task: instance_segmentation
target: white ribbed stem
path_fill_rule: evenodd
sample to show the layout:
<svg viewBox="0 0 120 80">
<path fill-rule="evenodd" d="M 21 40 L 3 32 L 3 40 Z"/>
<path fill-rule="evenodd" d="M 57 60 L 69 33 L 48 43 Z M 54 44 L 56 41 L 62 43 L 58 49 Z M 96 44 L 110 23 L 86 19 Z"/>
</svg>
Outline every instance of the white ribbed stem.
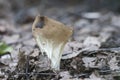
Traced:
<svg viewBox="0 0 120 80">
<path fill-rule="evenodd" d="M 50 40 L 48 40 L 38 37 L 37 40 L 36 40 L 41 50 L 46 52 L 46 53 L 48 57 L 51 61 L 51 68 L 55 70 L 59 70 L 60 68 L 60 62 L 62 54 L 63 49 L 65 44 L 64 42 L 60 44 L 56 44 L 54 40 L 54 42 Z"/>
</svg>

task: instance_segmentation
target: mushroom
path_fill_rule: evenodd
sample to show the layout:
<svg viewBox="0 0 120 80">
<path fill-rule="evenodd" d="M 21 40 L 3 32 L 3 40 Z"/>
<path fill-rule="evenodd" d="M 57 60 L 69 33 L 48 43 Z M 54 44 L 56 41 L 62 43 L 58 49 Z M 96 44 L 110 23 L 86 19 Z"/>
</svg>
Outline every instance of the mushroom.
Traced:
<svg viewBox="0 0 120 80">
<path fill-rule="evenodd" d="M 72 28 L 68 27 L 67 27 L 63 24 L 57 21 L 52 19 L 45 16 L 37 16 L 35 19 L 35 20 L 32 27 L 33 36 L 34 36 L 37 43 L 41 51 L 41 52 L 45 52 L 50 60 L 51 62 L 51 68 L 55 70 L 59 70 L 60 68 L 60 60 L 62 56 L 62 52 L 66 43 L 71 35 L 72 35 L 72 30 L 73 32 Z"/>
</svg>

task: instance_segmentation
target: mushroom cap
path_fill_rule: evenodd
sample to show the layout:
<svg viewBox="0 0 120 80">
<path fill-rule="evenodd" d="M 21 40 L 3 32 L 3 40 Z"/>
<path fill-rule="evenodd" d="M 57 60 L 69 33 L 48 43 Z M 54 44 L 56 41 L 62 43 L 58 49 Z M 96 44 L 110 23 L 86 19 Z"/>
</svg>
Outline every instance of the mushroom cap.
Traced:
<svg viewBox="0 0 120 80">
<path fill-rule="evenodd" d="M 73 29 L 69 27 L 67 27 L 63 24 L 55 20 L 49 18 L 45 16 L 37 16 L 33 24 L 32 29 L 32 30 L 34 37 L 40 36 L 40 37 L 54 42 L 58 44 L 62 43 L 60 42 L 65 42 L 66 43 L 69 37 L 72 35 Z"/>
</svg>

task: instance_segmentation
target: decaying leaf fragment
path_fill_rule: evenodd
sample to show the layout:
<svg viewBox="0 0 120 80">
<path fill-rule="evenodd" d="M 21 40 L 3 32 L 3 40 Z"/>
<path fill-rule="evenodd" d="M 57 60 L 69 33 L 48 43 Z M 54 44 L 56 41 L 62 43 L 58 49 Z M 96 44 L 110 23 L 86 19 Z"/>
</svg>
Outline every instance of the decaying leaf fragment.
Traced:
<svg viewBox="0 0 120 80">
<path fill-rule="evenodd" d="M 37 43 L 40 48 L 42 52 L 46 52 L 46 53 L 48 57 L 51 61 L 51 68 L 57 70 L 59 70 L 60 66 L 60 61 L 63 49 L 70 36 L 72 35 L 72 29 L 68 27 L 67 27 L 63 24 L 59 22 L 49 18 L 45 16 L 37 16 L 34 22 L 32 27 L 32 31 Z"/>
</svg>

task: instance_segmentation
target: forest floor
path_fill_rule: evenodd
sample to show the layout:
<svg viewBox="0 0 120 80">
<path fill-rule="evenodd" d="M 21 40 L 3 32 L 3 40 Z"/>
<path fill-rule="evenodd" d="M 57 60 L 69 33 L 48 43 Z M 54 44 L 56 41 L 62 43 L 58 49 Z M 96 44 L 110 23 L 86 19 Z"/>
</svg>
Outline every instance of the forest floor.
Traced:
<svg viewBox="0 0 120 80">
<path fill-rule="evenodd" d="M 71 7 L 66 8 L 68 9 L 48 8 L 41 14 L 49 17 L 59 21 L 67 25 L 68 26 L 72 26 L 74 30 L 74 32 L 72 36 L 72 40 L 67 43 L 64 49 L 64 50 L 61 61 L 60 69 L 59 73 L 56 73 L 50 69 L 49 59 L 48 59 L 46 55 L 42 55 L 36 43 L 32 34 L 32 24 L 34 20 L 36 14 L 38 14 L 37 10 L 33 9 L 29 9 L 28 11 L 24 10 L 19 14 L 18 13 L 15 17 L 11 12 L 7 17 L 8 18 L 1 18 L 0 21 L 0 38 L 1 42 L 5 42 L 9 46 L 13 47 L 13 51 L 9 53 L 0 55 L 0 80 L 120 80 L 120 15 L 109 11 L 93 12 L 80 12 L 76 10 L 76 13 L 74 9 Z"/>
</svg>

